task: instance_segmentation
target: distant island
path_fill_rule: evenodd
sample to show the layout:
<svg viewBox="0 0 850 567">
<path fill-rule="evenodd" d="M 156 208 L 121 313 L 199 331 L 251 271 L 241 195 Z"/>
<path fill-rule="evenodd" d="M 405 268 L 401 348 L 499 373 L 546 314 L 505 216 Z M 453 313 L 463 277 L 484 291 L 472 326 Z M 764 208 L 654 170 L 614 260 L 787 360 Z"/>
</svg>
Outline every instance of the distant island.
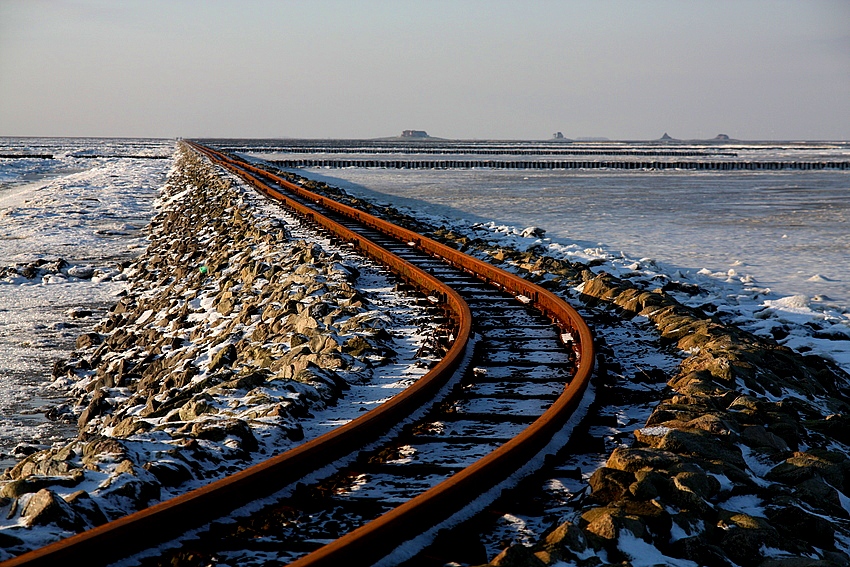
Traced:
<svg viewBox="0 0 850 567">
<path fill-rule="evenodd" d="M 667 144 L 720 143 L 739 142 L 735 139 L 726 134 L 721 133 L 712 138 L 704 139 L 681 139 L 670 136 L 668 132 L 664 132 L 662 136 L 653 140 L 645 140 L 651 142 Z M 394 137 L 374 138 L 377 140 L 417 140 L 440 141 L 451 141 L 444 138 L 430 136 L 426 130 L 405 129 L 398 135 Z M 589 136 L 585 136 L 569 138 L 560 131 L 555 131 L 548 140 L 555 142 L 567 143 L 578 142 L 610 142 L 612 141 L 609 137 Z"/>
<path fill-rule="evenodd" d="M 683 140 L 671 137 L 666 131 L 662 137 L 656 141 L 663 142 L 682 142 L 691 143 L 700 142 L 704 143 L 717 142 L 726 142 L 735 141 L 729 135 L 725 134 L 719 134 L 713 138 L 709 139 L 703 139 Z"/>
</svg>

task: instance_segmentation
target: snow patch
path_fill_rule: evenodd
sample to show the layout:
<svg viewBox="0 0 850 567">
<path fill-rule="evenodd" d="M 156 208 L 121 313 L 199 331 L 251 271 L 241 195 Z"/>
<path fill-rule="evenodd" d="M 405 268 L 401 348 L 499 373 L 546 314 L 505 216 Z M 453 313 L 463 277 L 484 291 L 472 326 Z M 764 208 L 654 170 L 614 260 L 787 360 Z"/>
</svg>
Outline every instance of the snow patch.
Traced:
<svg viewBox="0 0 850 567">
<path fill-rule="evenodd" d="M 654 546 L 637 537 L 628 530 L 621 530 L 617 545 L 619 549 L 628 557 L 630 562 L 633 567 L 656 567 L 660 565 L 671 567 L 700 567 L 697 563 L 689 560 L 669 557 L 662 553 Z"/>
</svg>

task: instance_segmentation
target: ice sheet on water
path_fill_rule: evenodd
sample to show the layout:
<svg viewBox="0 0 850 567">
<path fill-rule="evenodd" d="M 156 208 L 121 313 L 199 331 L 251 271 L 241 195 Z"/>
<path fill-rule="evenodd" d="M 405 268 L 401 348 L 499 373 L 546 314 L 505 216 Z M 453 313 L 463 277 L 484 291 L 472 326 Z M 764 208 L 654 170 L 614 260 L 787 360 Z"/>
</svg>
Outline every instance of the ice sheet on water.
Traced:
<svg viewBox="0 0 850 567">
<path fill-rule="evenodd" d="M 536 248 L 559 258 L 599 264 L 591 269 L 641 281 L 651 290 L 672 283 L 682 291 L 670 290 L 685 305 L 704 308 L 754 333 L 770 337 L 786 335 L 778 341 L 787 346 L 822 355 L 850 372 L 850 344 L 834 326 L 850 331 L 850 244 L 845 227 L 850 220 L 850 203 L 845 198 L 850 179 L 846 172 L 798 172 L 699 174 L 680 172 L 587 172 L 464 170 L 389 170 L 352 168 L 340 170 L 308 169 L 298 173 L 339 186 L 359 197 L 391 204 L 435 226 L 446 226 L 471 234 L 495 246 L 511 246 L 521 250 Z M 784 147 L 743 149 L 747 155 L 774 155 L 800 159 L 824 153 L 846 159 L 847 147 Z M 522 235 L 527 226 L 546 229 L 545 238 Z M 826 326 L 832 328 L 830 339 L 820 329 Z"/>
<path fill-rule="evenodd" d="M 74 156 L 81 152 L 102 155 L 171 155 L 174 142 L 165 140 L 22 139 L 0 138 L 0 154 L 29 153 L 52 154 L 54 159 L 0 159 L 0 358 L 6 361 L 0 371 L 0 410 L 5 418 L 0 423 L 0 466 L 11 463 L 5 456 L 20 441 L 50 442 L 65 436 L 67 427 L 46 421 L 36 410 L 62 393 L 45 387 L 51 382 L 52 361 L 65 357 L 79 334 L 92 326 L 125 285 L 117 263 L 134 258 L 146 243 L 141 228 L 148 223 L 156 193 L 170 167 L 170 160 L 122 158 L 82 159 Z M 41 259 L 54 262 L 61 258 L 68 264 L 59 271 L 26 278 L 14 269 Z"/>
<path fill-rule="evenodd" d="M 768 300 L 763 303 L 768 307 L 771 307 L 793 313 L 795 312 L 802 313 L 807 315 L 811 313 L 810 299 L 807 295 L 797 294 L 796 295 L 788 296 L 775 300 Z"/>
</svg>

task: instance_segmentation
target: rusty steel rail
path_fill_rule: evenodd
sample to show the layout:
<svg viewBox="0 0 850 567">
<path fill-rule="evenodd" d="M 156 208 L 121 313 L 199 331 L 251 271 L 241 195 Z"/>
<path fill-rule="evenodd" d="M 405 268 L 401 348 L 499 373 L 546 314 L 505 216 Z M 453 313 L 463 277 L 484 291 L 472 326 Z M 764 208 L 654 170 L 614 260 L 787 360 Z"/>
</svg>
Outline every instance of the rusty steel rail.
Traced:
<svg viewBox="0 0 850 567">
<path fill-rule="evenodd" d="M 226 514 L 250 501 L 273 493 L 297 482 L 307 475 L 353 452 L 406 419 L 411 414 L 434 398 L 442 387 L 448 383 L 463 360 L 471 332 L 472 318 L 467 304 L 457 292 L 427 273 L 331 220 L 317 215 L 295 201 L 285 200 L 287 204 L 340 237 L 353 243 L 363 253 L 383 263 L 423 291 L 439 297 L 455 324 L 455 340 L 443 359 L 421 378 L 385 403 L 344 425 L 261 463 L 182 495 L 1 563 L 2 567 L 24 566 L 52 566 L 65 562 L 90 565 L 107 564 L 141 550 L 172 539 L 189 530 Z"/>
<path fill-rule="evenodd" d="M 541 311 L 551 319 L 577 334 L 576 341 L 589 349 L 584 353 L 584 346 L 578 352 L 582 358 L 593 359 L 591 332 L 579 314 L 565 302 L 549 291 L 531 282 L 488 263 L 470 256 L 422 235 L 305 189 L 281 177 L 246 162 L 238 161 L 226 155 L 201 145 L 189 142 L 193 146 L 212 158 L 231 167 L 233 171 L 247 171 L 271 181 L 304 198 L 400 240 L 415 244 L 418 248 L 514 295 L 525 295 Z M 274 198 L 284 197 L 282 193 L 265 188 L 260 190 Z"/>
<path fill-rule="evenodd" d="M 525 295 L 537 308 L 574 336 L 578 366 L 576 374 L 553 405 L 518 436 L 479 461 L 426 492 L 339 539 L 292 563 L 296 567 L 345 564 L 370 564 L 386 555 L 395 547 L 438 524 L 481 495 L 487 489 L 509 477 L 516 469 L 541 451 L 572 415 L 589 383 L 593 367 L 594 355 L 591 332 L 577 312 L 554 294 L 526 280 L 421 235 L 309 191 L 267 171 L 189 141 L 190 146 L 235 173 L 264 194 L 279 201 L 381 263 L 423 291 L 440 299 L 456 326 L 456 339 L 444 358 L 422 378 L 384 404 L 345 425 L 255 466 L 170 500 L 1 563 L 0 567 L 54 565 L 62 561 L 107 564 L 171 539 L 227 513 L 256 498 L 266 496 L 347 455 L 403 421 L 409 414 L 427 404 L 457 371 L 464 359 L 472 325 L 469 307 L 454 290 L 427 273 L 345 227 L 267 185 L 261 179 L 271 181 L 299 196 L 379 231 L 409 243 L 515 295 Z"/>
<path fill-rule="evenodd" d="M 581 401 L 582 395 L 588 386 L 594 365 L 594 351 L 591 331 L 579 314 L 561 298 L 534 283 L 419 234 L 307 190 L 279 176 L 245 162 L 239 162 L 214 150 L 192 144 L 233 171 L 248 171 L 271 181 L 302 197 L 362 223 L 390 236 L 403 240 L 512 294 L 525 296 L 543 313 L 573 334 L 576 344 L 578 371 L 563 392 L 547 411 L 519 435 L 491 453 L 443 482 L 380 517 L 290 564 L 291 567 L 322 567 L 342 564 L 367 565 L 380 559 L 394 548 L 413 538 L 454 514 L 464 505 L 472 502 L 495 483 L 487 481 L 494 479 L 504 480 L 543 449 L 555 434 L 562 429 Z"/>
</svg>

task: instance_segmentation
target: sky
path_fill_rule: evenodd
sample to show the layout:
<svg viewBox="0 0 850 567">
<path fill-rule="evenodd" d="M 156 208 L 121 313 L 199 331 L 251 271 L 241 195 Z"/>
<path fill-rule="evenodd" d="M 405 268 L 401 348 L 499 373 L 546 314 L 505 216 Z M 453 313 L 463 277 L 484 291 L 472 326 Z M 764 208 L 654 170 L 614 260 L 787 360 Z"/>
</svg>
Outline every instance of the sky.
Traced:
<svg viewBox="0 0 850 567">
<path fill-rule="evenodd" d="M 680 139 L 710 138 L 721 133 L 743 140 L 850 140 L 850 0 L 525 0 L 521 2 L 493 0 L 300 0 L 0 0 L 0 136 L 240 137 L 369 138 L 399 135 L 405 129 L 425 130 L 432 136 L 460 139 L 548 139 L 558 131 L 568 138 L 599 137 L 627 140 L 652 140 L 666 133 Z"/>
</svg>

